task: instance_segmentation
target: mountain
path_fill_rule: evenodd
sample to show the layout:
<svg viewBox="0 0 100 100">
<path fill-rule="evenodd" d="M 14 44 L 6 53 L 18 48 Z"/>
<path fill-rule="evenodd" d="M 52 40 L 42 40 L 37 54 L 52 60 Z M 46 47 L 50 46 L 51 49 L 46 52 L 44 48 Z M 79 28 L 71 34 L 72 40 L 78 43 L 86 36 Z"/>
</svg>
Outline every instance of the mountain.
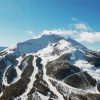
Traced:
<svg viewBox="0 0 100 100">
<path fill-rule="evenodd" d="M 90 50 L 83 45 L 74 40 L 70 38 L 65 38 L 58 35 L 53 34 L 49 34 L 47 35 L 42 35 L 41 37 L 23 42 L 18 43 L 18 44 L 13 47 L 8 48 L 0 52 L 0 100 L 100 100 L 100 53 Z"/>
<path fill-rule="evenodd" d="M 33 39 L 20 43 L 17 44 L 17 53 L 19 51 L 21 53 L 29 53 L 36 52 L 41 49 L 45 48 L 48 44 L 57 42 L 61 39 L 62 39 L 64 38 L 58 35 L 50 34 L 52 35 L 43 35 L 40 37 L 36 39 Z"/>
<path fill-rule="evenodd" d="M 0 46 L 0 51 L 1 51 L 7 48 L 8 47 L 4 47 Z"/>
</svg>

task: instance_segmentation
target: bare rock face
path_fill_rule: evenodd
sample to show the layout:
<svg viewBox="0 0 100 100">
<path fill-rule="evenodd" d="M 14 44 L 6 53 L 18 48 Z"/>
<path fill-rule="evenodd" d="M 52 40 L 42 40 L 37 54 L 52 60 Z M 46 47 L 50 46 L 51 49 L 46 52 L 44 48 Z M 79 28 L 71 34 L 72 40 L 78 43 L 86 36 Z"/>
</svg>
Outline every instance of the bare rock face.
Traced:
<svg viewBox="0 0 100 100">
<path fill-rule="evenodd" d="M 64 79 L 68 76 L 75 73 L 80 72 L 80 69 L 77 67 L 73 65 L 69 64 L 68 59 L 70 55 L 65 54 L 63 55 L 59 58 L 51 62 L 50 62 L 46 65 L 47 71 L 47 75 L 48 75 L 55 78 L 59 80 L 63 80 Z"/>
</svg>

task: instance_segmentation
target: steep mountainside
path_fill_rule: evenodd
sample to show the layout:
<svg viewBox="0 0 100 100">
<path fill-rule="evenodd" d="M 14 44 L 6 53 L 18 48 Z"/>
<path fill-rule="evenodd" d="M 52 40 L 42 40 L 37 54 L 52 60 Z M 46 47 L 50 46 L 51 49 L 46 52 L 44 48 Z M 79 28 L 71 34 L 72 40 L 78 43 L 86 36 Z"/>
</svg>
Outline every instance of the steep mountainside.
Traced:
<svg viewBox="0 0 100 100">
<path fill-rule="evenodd" d="M 15 47 L 9 48 L 6 49 L 0 52 L 0 100 L 100 100 L 100 53 L 95 52 L 88 49 L 87 48 L 76 41 L 70 38 L 66 39 L 63 37 L 56 35 L 53 34 L 49 35 L 43 35 L 40 37 L 36 39 L 32 39 L 21 43 L 18 43 Z"/>
</svg>

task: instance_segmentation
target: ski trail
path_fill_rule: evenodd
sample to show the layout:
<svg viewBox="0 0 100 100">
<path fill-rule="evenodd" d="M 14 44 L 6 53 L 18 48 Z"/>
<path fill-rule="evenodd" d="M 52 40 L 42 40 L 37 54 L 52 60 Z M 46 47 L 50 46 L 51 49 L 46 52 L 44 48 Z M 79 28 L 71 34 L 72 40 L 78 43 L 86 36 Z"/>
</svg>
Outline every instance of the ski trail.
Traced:
<svg viewBox="0 0 100 100">
<path fill-rule="evenodd" d="M 29 83 L 25 92 L 26 93 L 24 93 L 20 96 L 21 98 L 21 100 L 27 100 L 27 94 L 29 93 L 33 86 L 33 84 L 36 79 L 35 77 L 38 72 L 38 68 L 37 68 L 36 64 L 35 60 L 36 62 L 36 57 L 34 57 L 33 62 L 34 71 L 33 72 L 30 78 L 30 83 Z"/>
<path fill-rule="evenodd" d="M 21 77 L 22 71 L 17 67 L 20 65 L 23 58 L 21 57 L 20 57 L 16 59 L 18 62 L 17 66 L 15 67 L 17 75 L 17 77 L 10 83 L 13 84 L 18 81 Z M 27 64 L 24 65 L 27 66 Z"/>
<path fill-rule="evenodd" d="M 37 93 L 38 95 L 41 99 L 42 100 L 49 100 L 49 96 L 45 96 L 41 94 L 39 92 Z"/>
<path fill-rule="evenodd" d="M 7 82 L 7 78 L 5 76 L 6 72 L 11 65 L 9 65 L 5 70 L 3 74 L 2 85 L 6 86 L 10 86 L 9 85 Z M 3 90 L 0 94 L 0 98 L 3 94 Z"/>
<path fill-rule="evenodd" d="M 3 90 L 0 94 L 0 98 L 3 94 Z"/>
<path fill-rule="evenodd" d="M 46 59 L 42 57 L 42 62 L 41 62 L 43 65 L 43 69 L 44 75 L 43 73 L 43 78 L 47 83 L 51 91 L 53 91 L 55 95 L 56 94 L 58 96 L 58 100 L 64 100 L 63 96 L 57 91 L 56 87 L 55 87 L 51 84 L 47 75 L 46 74 L 46 68 L 45 67 L 47 63 Z"/>
<path fill-rule="evenodd" d="M 9 85 L 7 82 L 7 78 L 5 76 L 6 72 L 11 65 L 9 65 L 5 70 L 3 76 L 3 80 L 2 84 L 6 86 L 10 86 Z"/>
</svg>

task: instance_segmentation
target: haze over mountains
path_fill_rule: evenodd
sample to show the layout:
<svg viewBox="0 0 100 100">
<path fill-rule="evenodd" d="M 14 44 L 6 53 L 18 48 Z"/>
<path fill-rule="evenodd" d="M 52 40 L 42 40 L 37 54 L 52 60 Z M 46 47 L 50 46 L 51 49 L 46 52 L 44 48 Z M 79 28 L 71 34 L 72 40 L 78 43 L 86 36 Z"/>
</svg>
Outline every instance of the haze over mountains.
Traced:
<svg viewBox="0 0 100 100">
<path fill-rule="evenodd" d="M 90 50 L 86 47 L 78 42 L 70 38 L 66 38 L 56 34 L 45 34 L 47 35 L 43 35 L 40 37 L 35 39 L 31 39 L 24 42 L 19 42 L 15 47 L 3 49 L 0 53 L 0 100 L 100 100 L 100 53 Z"/>
</svg>

